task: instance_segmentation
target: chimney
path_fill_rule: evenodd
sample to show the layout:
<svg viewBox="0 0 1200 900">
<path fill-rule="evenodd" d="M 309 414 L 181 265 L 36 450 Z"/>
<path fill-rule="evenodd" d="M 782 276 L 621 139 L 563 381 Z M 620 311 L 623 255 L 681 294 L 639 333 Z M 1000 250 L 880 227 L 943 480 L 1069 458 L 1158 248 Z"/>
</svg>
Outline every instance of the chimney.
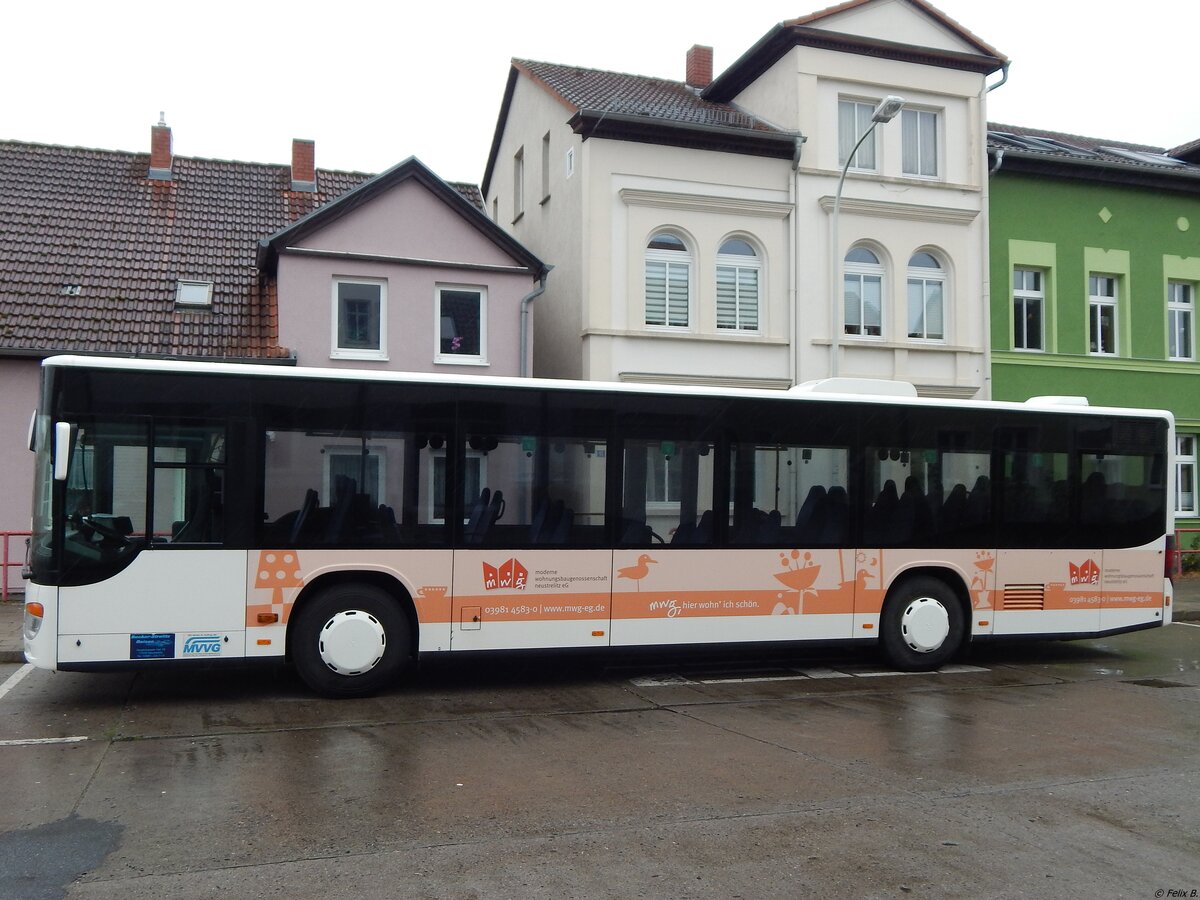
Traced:
<svg viewBox="0 0 1200 900">
<path fill-rule="evenodd" d="M 313 140 L 294 139 L 292 149 L 291 178 L 291 190 L 311 193 L 316 191 L 315 150 L 315 144 Z"/>
<path fill-rule="evenodd" d="M 713 80 L 713 47 L 694 45 L 687 53 L 686 62 L 686 84 L 692 87 L 702 89 L 708 86 Z"/>
<path fill-rule="evenodd" d="M 152 127 L 151 148 L 148 176 L 151 180 L 172 180 L 172 136 L 171 129 L 165 124 L 165 114 L 160 111 L 160 119 L 157 125 Z"/>
</svg>

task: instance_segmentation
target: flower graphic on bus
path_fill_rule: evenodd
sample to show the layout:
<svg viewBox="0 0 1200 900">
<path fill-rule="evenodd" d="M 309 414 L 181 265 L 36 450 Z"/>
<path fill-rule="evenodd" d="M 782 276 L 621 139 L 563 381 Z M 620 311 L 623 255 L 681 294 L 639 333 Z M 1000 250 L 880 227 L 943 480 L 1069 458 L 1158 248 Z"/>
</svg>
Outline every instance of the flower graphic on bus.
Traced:
<svg viewBox="0 0 1200 900">
<path fill-rule="evenodd" d="M 1100 568 L 1092 558 L 1077 566 L 1073 563 L 1069 563 L 1070 585 L 1098 585 L 1100 581 Z"/>
<path fill-rule="evenodd" d="M 995 562 L 995 556 L 989 550 L 979 550 L 973 563 L 977 571 L 972 577 L 970 586 L 972 592 L 977 592 L 973 605 L 978 609 L 990 608 L 989 582 L 991 578 Z"/>
<path fill-rule="evenodd" d="M 512 590 L 525 590 L 528 582 L 528 570 L 515 559 L 511 558 L 499 566 L 493 566 L 486 562 L 482 563 L 484 589 L 488 591 L 505 589 Z"/>
<path fill-rule="evenodd" d="M 811 553 L 805 551 L 802 563 L 800 550 L 792 550 L 789 554 L 780 553 L 781 563 L 785 571 L 775 573 L 774 577 L 797 595 L 793 606 L 791 598 L 782 593 L 778 595 L 780 602 L 776 604 L 772 614 L 798 614 L 802 611 L 804 598 L 808 595 L 816 596 L 818 592 L 813 586 L 821 570 L 821 566 L 813 562 Z"/>
</svg>

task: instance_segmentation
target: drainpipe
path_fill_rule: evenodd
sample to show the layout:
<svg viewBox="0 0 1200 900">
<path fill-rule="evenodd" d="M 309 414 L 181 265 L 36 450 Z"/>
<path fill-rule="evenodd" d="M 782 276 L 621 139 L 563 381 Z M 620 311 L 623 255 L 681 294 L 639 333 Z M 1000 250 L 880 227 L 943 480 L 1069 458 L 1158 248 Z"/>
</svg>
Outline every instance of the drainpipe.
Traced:
<svg viewBox="0 0 1200 900">
<path fill-rule="evenodd" d="M 981 228 L 982 262 L 981 283 L 983 360 L 981 399 L 992 399 L 992 330 L 991 326 L 992 310 L 990 239 L 990 181 L 1003 164 L 1004 148 L 997 148 L 994 164 L 983 173 L 981 189 L 982 224 Z M 1008 79 L 1010 62 L 1006 61 L 1002 66 L 1002 78 L 994 84 L 986 86 L 980 98 L 980 124 L 985 152 L 984 156 L 985 168 L 987 163 L 987 136 L 988 120 L 986 108 L 986 98 L 991 91 L 1005 84 Z"/>
<path fill-rule="evenodd" d="M 790 259 L 788 276 L 789 280 L 789 381 L 792 386 L 798 384 L 800 376 L 800 350 L 798 296 L 799 227 L 798 220 L 799 170 L 803 146 L 807 139 L 801 132 L 795 136 L 791 172 L 789 179 L 789 204 L 791 208 L 789 229 Z"/>
<path fill-rule="evenodd" d="M 993 90 L 1001 86 L 1007 82 L 1008 78 L 1011 61 L 1007 61 L 1002 64 L 1002 76 L 1001 80 L 991 85 L 987 86 L 985 93 L 989 93 Z"/>
<path fill-rule="evenodd" d="M 539 286 L 520 300 L 519 341 L 519 351 L 520 355 L 519 374 L 521 378 L 530 377 L 529 346 L 529 307 L 532 302 L 544 293 L 546 286 L 546 280 L 553 266 L 546 266 L 539 275 Z"/>
</svg>

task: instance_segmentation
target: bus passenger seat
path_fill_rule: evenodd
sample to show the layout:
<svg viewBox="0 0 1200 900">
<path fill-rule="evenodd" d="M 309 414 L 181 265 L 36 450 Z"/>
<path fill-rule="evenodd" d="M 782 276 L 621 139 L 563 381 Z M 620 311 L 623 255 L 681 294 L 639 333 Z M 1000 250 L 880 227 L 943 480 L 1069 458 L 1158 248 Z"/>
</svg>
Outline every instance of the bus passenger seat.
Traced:
<svg viewBox="0 0 1200 900">
<path fill-rule="evenodd" d="M 316 490 L 308 489 L 301 507 L 293 520 L 289 538 L 289 544 L 294 545 L 298 542 L 303 530 L 304 526 L 318 505 L 319 496 Z"/>
<path fill-rule="evenodd" d="M 481 524 L 488 510 L 491 497 L 490 488 L 484 487 L 473 505 L 464 529 L 464 538 L 467 543 L 478 543 L 477 534 L 480 530 Z"/>
<path fill-rule="evenodd" d="M 560 505 L 560 511 L 553 532 L 550 537 L 550 542 L 557 545 L 568 543 L 575 513 L 573 509 L 567 508 L 563 510 Z"/>
<path fill-rule="evenodd" d="M 813 485 L 810 490 L 796 517 L 796 529 L 795 542 L 799 545 L 803 545 L 818 542 L 824 529 L 827 507 L 827 491 L 823 485 Z"/>
<path fill-rule="evenodd" d="M 848 496 L 845 488 L 840 486 L 833 486 L 828 489 L 826 515 L 819 541 L 823 545 L 841 545 L 848 537 L 849 505 Z"/>
</svg>

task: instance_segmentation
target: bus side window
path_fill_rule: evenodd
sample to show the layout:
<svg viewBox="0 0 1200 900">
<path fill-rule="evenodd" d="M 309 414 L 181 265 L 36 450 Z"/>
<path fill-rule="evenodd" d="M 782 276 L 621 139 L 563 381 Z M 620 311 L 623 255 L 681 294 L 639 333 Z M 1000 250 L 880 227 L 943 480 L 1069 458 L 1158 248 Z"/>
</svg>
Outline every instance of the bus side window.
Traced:
<svg viewBox="0 0 1200 900">
<path fill-rule="evenodd" d="M 846 488 L 849 448 L 764 442 L 734 443 L 731 447 L 731 484 L 729 518 L 729 544 L 735 546 L 777 546 L 806 547 L 839 545 L 848 538 L 848 513 Z"/>
<path fill-rule="evenodd" d="M 714 518 L 712 508 L 714 461 L 713 444 L 706 441 L 682 441 L 663 439 L 630 439 L 625 442 L 623 500 L 619 540 L 622 546 L 647 546 L 660 543 L 676 546 L 706 546 L 714 543 Z"/>
<path fill-rule="evenodd" d="M 443 438 L 385 431 L 325 433 L 277 428 L 264 433 L 264 509 L 259 541 L 265 546 L 407 546 L 437 543 L 443 533 L 444 499 L 445 482 Z"/>
</svg>

